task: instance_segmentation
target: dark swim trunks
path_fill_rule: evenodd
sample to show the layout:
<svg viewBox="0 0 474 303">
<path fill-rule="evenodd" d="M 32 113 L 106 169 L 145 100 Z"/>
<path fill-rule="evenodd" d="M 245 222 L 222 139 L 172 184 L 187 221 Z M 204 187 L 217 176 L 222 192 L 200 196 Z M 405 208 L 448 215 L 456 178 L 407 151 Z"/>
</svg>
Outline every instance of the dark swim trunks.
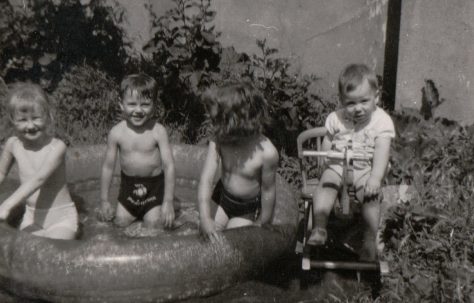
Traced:
<svg viewBox="0 0 474 303">
<path fill-rule="evenodd" d="M 228 217 L 230 219 L 235 217 L 239 217 L 248 219 L 253 221 L 257 219 L 259 213 L 261 208 L 261 200 L 260 193 L 257 197 L 249 199 L 245 199 L 239 198 L 234 196 L 225 189 L 221 181 L 216 184 L 212 197 L 213 201 L 220 205 Z"/>
<path fill-rule="evenodd" d="M 150 177 L 145 177 L 127 176 L 122 171 L 121 176 L 120 192 L 119 190 L 118 200 L 121 205 L 125 207 L 130 214 L 139 219 L 140 219 L 151 209 L 162 204 L 164 193 L 164 174 L 162 173 L 156 176 Z"/>
</svg>

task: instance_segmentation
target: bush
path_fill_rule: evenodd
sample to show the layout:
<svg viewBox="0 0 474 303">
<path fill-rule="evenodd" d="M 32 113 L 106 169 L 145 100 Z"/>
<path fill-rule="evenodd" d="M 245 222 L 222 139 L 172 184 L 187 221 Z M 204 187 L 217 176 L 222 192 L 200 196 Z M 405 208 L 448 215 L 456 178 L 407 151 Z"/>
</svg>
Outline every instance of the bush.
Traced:
<svg viewBox="0 0 474 303">
<path fill-rule="evenodd" d="M 90 65 L 103 70 L 113 77 L 121 77 L 126 59 L 125 45 L 122 29 L 117 26 L 115 20 L 121 18 L 121 12 L 109 6 L 105 6 L 104 1 L 91 1 L 87 4 L 81 4 L 82 1 L 72 0 L 51 1 L 47 0 L 25 0 L 26 9 L 14 7 L 7 1 L 1 1 L 0 7 L 2 11 L 0 37 L 0 76 L 4 78 L 7 83 L 26 80 L 39 83 L 51 91 L 61 79 L 62 75 L 72 67 L 85 62 Z"/>
<path fill-rule="evenodd" d="M 267 134 L 279 148 L 285 148 L 290 154 L 294 154 L 294 138 L 297 133 L 311 126 L 321 125 L 326 115 L 335 108 L 335 102 L 323 100 L 310 92 L 309 87 L 316 80 L 315 76 L 300 76 L 289 72 L 290 64 L 288 59 L 275 57 L 277 50 L 267 46 L 265 40 L 257 41 L 261 54 L 250 57 L 246 54 L 237 53 L 233 48 L 223 48 L 217 39 L 221 33 L 216 33 L 212 24 L 216 12 L 210 10 L 210 1 L 186 0 L 174 0 L 175 7 L 154 22 L 156 34 L 146 47 L 151 56 L 150 64 L 142 64 L 142 69 L 155 76 L 162 84 L 161 98 L 165 106 L 165 122 L 176 122 L 186 125 L 185 137 L 189 143 L 199 142 L 209 131 L 204 109 L 200 101 L 200 93 L 211 85 L 219 85 L 232 81 L 251 81 L 263 92 L 270 105 L 270 115 L 273 119 L 266 129 Z"/>
<path fill-rule="evenodd" d="M 73 145 L 80 144 L 93 144 L 106 142 L 107 134 L 111 127 L 118 122 L 120 117 L 119 100 L 119 89 L 117 83 L 104 72 L 90 66 L 85 65 L 81 65 L 72 68 L 69 72 L 64 75 L 53 95 L 53 98 L 56 111 L 55 115 L 58 135 L 68 143 Z"/>
<path fill-rule="evenodd" d="M 391 272 L 385 283 L 387 291 L 382 298 L 382 302 L 472 302 L 474 291 L 472 280 L 474 273 L 474 252 L 473 248 L 474 238 L 474 209 L 472 188 L 474 188 L 474 160 L 471 155 L 474 145 L 474 132 L 451 121 L 430 119 L 425 121 L 419 113 L 401 112 L 394 115 L 399 135 L 393 144 L 391 181 L 395 183 L 407 183 L 413 186 L 417 194 L 412 200 L 389 211 L 383 233 L 386 251 L 385 256 L 390 262 Z"/>
</svg>

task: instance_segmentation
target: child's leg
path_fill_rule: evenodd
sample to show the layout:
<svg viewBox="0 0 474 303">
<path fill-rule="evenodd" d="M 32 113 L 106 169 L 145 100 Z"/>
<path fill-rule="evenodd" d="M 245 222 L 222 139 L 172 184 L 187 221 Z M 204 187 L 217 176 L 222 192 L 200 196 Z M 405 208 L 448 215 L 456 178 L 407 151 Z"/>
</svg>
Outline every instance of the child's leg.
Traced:
<svg viewBox="0 0 474 303">
<path fill-rule="evenodd" d="M 339 190 L 341 185 L 341 176 L 331 169 L 326 169 L 323 174 L 316 190 L 313 195 L 313 228 L 310 236 L 307 242 L 310 245 L 323 245 L 327 239 L 327 233 L 326 229 L 329 215 L 334 205 Z"/>
<path fill-rule="evenodd" d="M 143 219 L 145 229 L 146 228 L 158 228 L 163 226 L 163 220 L 161 216 L 161 206 L 157 205 L 149 210 L 144 216 Z"/>
<path fill-rule="evenodd" d="M 74 204 L 70 202 L 70 204 L 48 209 L 34 209 L 27 206 L 20 229 L 21 230 L 29 232 L 34 235 L 44 237 L 55 239 L 61 239 L 70 240 L 75 238 L 78 230 L 78 215 L 77 210 Z"/>
<path fill-rule="evenodd" d="M 252 220 L 240 217 L 235 217 L 231 219 L 230 219 L 227 225 L 227 229 L 235 228 L 245 226 L 253 225 L 254 222 Z"/>
<path fill-rule="evenodd" d="M 47 231 L 43 231 L 42 235 L 41 236 L 53 239 L 59 239 L 70 240 L 75 239 L 77 231 L 77 230 L 70 227 L 65 226 L 61 226 L 57 225 L 59 226 L 50 227 Z"/>
<path fill-rule="evenodd" d="M 116 215 L 114 219 L 114 224 L 121 227 L 125 227 L 129 225 L 134 221 L 136 220 L 136 218 L 128 212 L 128 210 L 124 208 L 121 204 L 122 203 L 117 203 L 117 206 Z"/>
<path fill-rule="evenodd" d="M 378 259 L 377 252 L 377 234 L 379 225 L 380 217 L 380 202 L 378 196 L 365 202 L 362 206 L 362 213 L 365 225 L 363 244 L 360 258 L 361 260 L 374 261 Z"/>
<path fill-rule="evenodd" d="M 370 171 L 364 172 L 360 171 L 355 181 L 357 199 L 361 203 L 362 215 L 364 223 L 364 232 L 362 250 L 360 255 L 360 259 L 366 261 L 373 261 L 377 260 L 377 239 L 380 217 L 380 203 L 379 196 L 368 198 L 364 197 L 364 191 L 365 185 L 370 175 Z"/>
<path fill-rule="evenodd" d="M 216 230 L 221 231 L 225 229 L 226 228 L 229 221 L 229 219 L 227 215 L 220 205 L 217 209 L 216 211 L 215 218 L 214 218 Z"/>
</svg>

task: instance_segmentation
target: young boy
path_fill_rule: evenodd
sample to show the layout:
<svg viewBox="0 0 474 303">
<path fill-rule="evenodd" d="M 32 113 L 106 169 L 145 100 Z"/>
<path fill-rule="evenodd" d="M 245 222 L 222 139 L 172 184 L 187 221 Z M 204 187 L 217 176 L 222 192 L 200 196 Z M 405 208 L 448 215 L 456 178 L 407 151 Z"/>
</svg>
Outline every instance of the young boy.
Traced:
<svg viewBox="0 0 474 303">
<path fill-rule="evenodd" d="M 101 208 L 99 212 L 99 219 L 106 221 L 112 220 L 115 215 L 114 223 L 123 227 L 127 226 L 137 219 L 143 219 L 145 227 L 151 229 L 158 228 L 161 224 L 168 228 L 172 226 L 175 216 L 173 204 L 175 179 L 175 173 L 173 157 L 167 133 L 164 127 L 153 118 L 155 101 L 157 97 L 157 84 L 155 80 L 146 74 L 134 74 L 126 77 L 121 84 L 121 94 L 122 98 L 120 105 L 124 119 L 112 128 L 109 134 L 105 158 L 102 169 L 101 184 Z M 117 157 L 118 155 L 121 169 L 121 181 L 117 207 L 115 213 L 109 199 L 109 190 Z"/>
<path fill-rule="evenodd" d="M 60 140 L 51 136 L 50 131 L 52 120 L 48 98 L 42 88 L 33 84 L 19 83 L 12 90 L 7 99 L 7 109 L 16 133 L 6 141 L 0 160 L 0 183 L 2 183 L 15 160 L 18 165 L 18 169 L 21 185 L 16 191 L 0 204 L 0 220 L 6 220 L 13 208 L 19 204 L 26 201 L 26 208 L 19 230 L 29 231 L 34 235 L 57 239 L 75 239 L 78 227 L 78 214 L 66 184 L 66 172 L 65 163 L 66 145 Z"/>
<path fill-rule="evenodd" d="M 214 139 L 210 141 L 207 155 L 201 176 L 198 191 L 198 198 L 201 233 L 212 241 L 220 240 L 217 232 L 227 228 L 232 228 L 249 225 L 259 225 L 271 223 L 275 200 L 276 190 L 275 186 L 276 170 L 279 156 L 277 150 L 269 139 L 262 134 L 262 121 L 266 108 L 266 103 L 263 97 L 249 84 L 234 84 L 221 87 L 215 90 L 210 90 L 203 98 L 214 128 Z M 210 208 L 211 192 L 216 174 L 220 176 L 220 180 L 217 184 L 211 198 L 219 205 L 213 221 Z"/>
<path fill-rule="evenodd" d="M 378 196 L 388 165 L 391 139 L 395 137 L 394 125 L 389 115 L 377 106 L 380 97 L 376 75 L 367 66 L 359 64 L 353 64 L 346 67 L 342 72 L 339 78 L 339 92 L 342 108 L 330 114 L 327 118 L 325 125 L 327 133 L 323 140 L 322 150 L 342 151 L 347 145 L 348 141 L 352 140 L 353 151 L 372 155 L 374 159 L 367 161 L 354 161 L 354 183 L 357 199 L 362 205 L 362 215 L 366 225 L 363 247 L 361 255 L 361 260 L 373 260 L 377 259 L 376 250 L 376 236 L 379 224 L 380 208 Z M 313 198 L 314 227 L 308 241 L 308 245 L 323 245 L 328 237 L 326 229 L 328 217 L 334 205 L 338 192 L 341 188 L 341 182 L 343 170 L 342 161 L 333 160 L 329 159 Z"/>
</svg>

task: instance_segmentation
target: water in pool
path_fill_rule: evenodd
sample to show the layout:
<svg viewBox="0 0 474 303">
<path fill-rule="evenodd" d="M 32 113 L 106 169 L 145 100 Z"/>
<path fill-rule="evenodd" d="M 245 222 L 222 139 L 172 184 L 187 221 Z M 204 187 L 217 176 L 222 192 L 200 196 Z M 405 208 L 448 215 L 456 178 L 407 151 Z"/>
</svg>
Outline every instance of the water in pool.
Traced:
<svg viewBox="0 0 474 303">
<path fill-rule="evenodd" d="M 310 274 L 308 288 L 300 289 L 300 282 L 299 278 L 300 258 L 295 254 L 280 259 L 259 278 L 236 285 L 218 294 L 203 298 L 193 298 L 181 302 L 188 303 L 194 302 L 203 303 L 232 302 L 318 302 L 325 299 L 330 299 L 332 295 L 342 298 L 347 297 L 350 293 L 371 292 L 370 283 L 358 283 L 353 272 L 327 272 Z M 175 204 L 176 210 L 176 221 L 172 230 L 149 230 L 143 229 L 140 223 L 135 223 L 126 228 L 117 228 L 111 224 L 98 221 L 95 214 L 96 209 L 99 205 L 99 192 L 97 187 L 90 190 L 81 190 L 79 195 L 74 195 L 74 199 L 79 210 L 81 226 L 80 238 L 90 238 L 95 237 L 105 240 L 110 237 L 168 237 L 198 233 L 198 214 L 195 201 L 195 190 L 185 187 L 180 187 L 176 194 Z M 39 301 L 20 299 L 0 290 L 0 302 L 41 302 Z M 118 187 L 112 187 L 111 196 L 117 196 Z"/>
</svg>

